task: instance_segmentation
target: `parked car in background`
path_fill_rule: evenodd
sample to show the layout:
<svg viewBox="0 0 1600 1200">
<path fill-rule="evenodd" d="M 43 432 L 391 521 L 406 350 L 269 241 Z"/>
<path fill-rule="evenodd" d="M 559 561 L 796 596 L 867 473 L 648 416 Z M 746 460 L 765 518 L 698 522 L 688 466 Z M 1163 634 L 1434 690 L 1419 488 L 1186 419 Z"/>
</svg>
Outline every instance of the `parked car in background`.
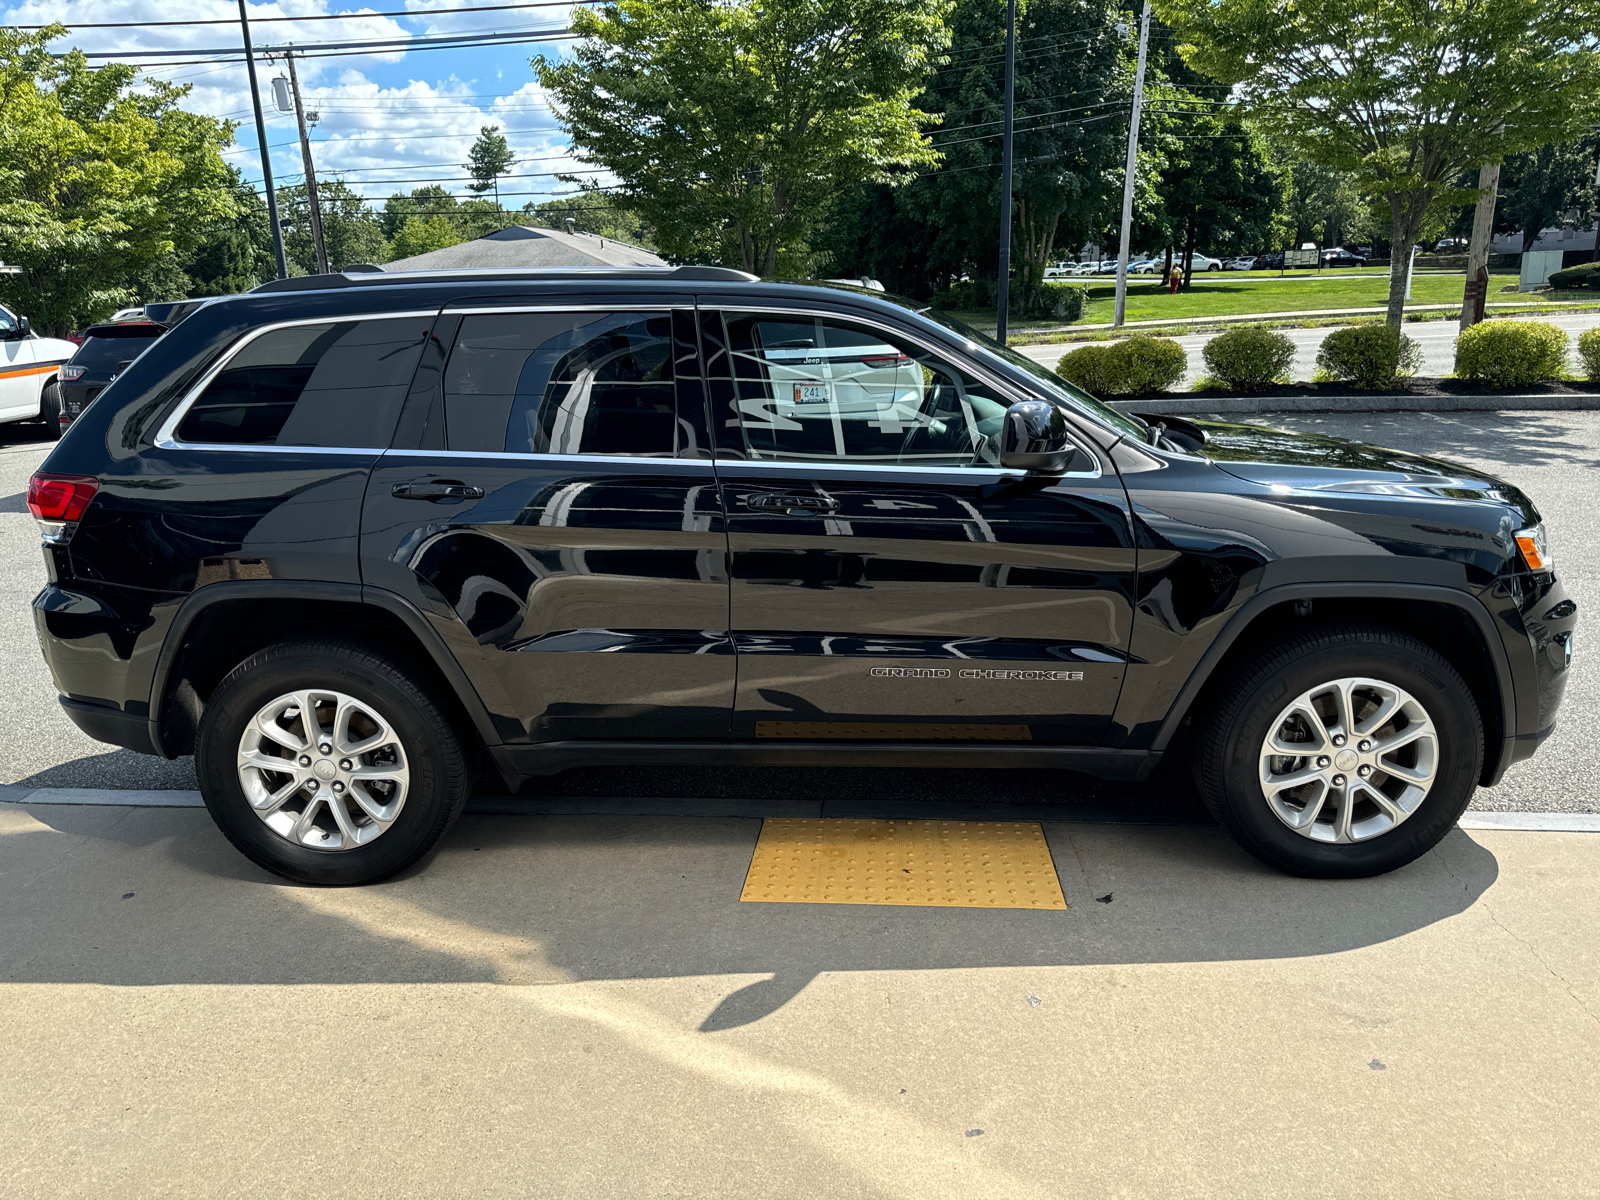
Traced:
<svg viewBox="0 0 1600 1200">
<path fill-rule="evenodd" d="M 154 341 L 166 332 L 166 326 L 147 320 L 126 320 L 90 326 L 80 331 L 81 343 L 68 362 L 60 368 L 58 402 L 56 413 L 59 430 L 64 431 L 83 411 L 93 399 Z"/>
<path fill-rule="evenodd" d="M 1223 264 L 1222 260 L 1210 257 L 1199 252 L 1195 252 L 1192 257 L 1192 264 L 1190 269 L 1195 272 L 1206 271 L 1219 271 L 1223 269 Z"/>
<path fill-rule="evenodd" d="M 1129 262 L 1129 274 L 1156 274 L 1161 268 L 1164 259 L 1143 258 Z"/>
<path fill-rule="evenodd" d="M 1469 246 L 1469 239 L 1464 237 L 1448 237 L 1437 242 L 1434 249 L 1436 253 L 1465 252 Z"/>
<path fill-rule="evenodd" d="M 1282 270 L 1284 256 L 1282 251 L 1271 251 L 1254 257 L 1254 270 Z"/>
<path fill-rule="evenodd" d="M 1248 271 L 1255 269 L 1257 259 L 1252 256 L 1240 256 L 1223 261 L 1223 270 Z"/>
<path fill-rule="evenodd" d="M 56 436 L 60 399 L 57 377 L 60 366 L 74 354 L 76 347 L 68 340 L 42 337 L 33 332 L 29 319 L 0 306 L 0 422 L 44 419 L 51 436 Z"/>
<path fill-rule="evenodd" d="M 1098 268 L 1098 262 L 1079 262 L 1071 265 L 1071 274 L 1075 276 L 1090 276 L 1096 273 Z"/>
<path fill-rule="evenodd" d="M 1322 267 L 1361 267 L 1366 265 L 1365 257 L 1354 254 L 1342 248 L 1331 248 L 1321 252 Z"/>
</svg>

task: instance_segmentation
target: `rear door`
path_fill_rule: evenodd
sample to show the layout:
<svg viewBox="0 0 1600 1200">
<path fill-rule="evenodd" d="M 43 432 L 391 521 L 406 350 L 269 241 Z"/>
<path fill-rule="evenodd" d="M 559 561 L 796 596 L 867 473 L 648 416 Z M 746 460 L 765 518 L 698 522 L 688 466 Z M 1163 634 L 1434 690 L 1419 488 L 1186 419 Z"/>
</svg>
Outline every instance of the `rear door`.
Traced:
<svg viewBox="0 0 1600 1200">
<path fill-rule="evenodd" d="M 731 619 L 740 661 L 734 732 L 738 738 L 1092 744 L 1103 740 L 1124 677 L 1130 631 L 1135 561 L 1125 493 L 1113 469 L 1085 442 L 1074 473 L 1057 480 L 1026 479 L 999 471 L 996 441 L 1003 412 L 1019 395 L 888 325 L 826 311 L 703 311 L 702 330 L 731 556 Z"/>
<path fill-rule="evenodd" d="M 707 438 L 691 297 L 646 297 L 635 300 L 572 299 L 457 307 L 443 314 L 392 448 L 375 469 L 365 505 L 362 542 L 363 580 L 411 599 L 452 644 L 507 740 L 726 738 L 728 733 L 736 665 L 727 628 L 726 540 Z"/>
</svg>

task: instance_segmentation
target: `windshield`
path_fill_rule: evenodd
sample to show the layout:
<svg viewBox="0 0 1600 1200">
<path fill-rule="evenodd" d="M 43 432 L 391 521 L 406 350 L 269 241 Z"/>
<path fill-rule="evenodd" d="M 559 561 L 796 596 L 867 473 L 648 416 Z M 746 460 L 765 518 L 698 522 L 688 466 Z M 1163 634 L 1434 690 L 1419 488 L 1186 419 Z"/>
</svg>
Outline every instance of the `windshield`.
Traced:
<svg viewBox="0 0 1600 1200">
<path fill-rule="evenodd" d="M 1007 347 L 985 334 L 931 307 L 918 309 L 919 314 L 966 338 L 974 352 L 1003 360 L 1006 364 L 1023 370 L 1046 393 L 1108 426 L 1118 433 L 1140 442 L 1146 441 L 1146 426 L 1134 418 L 1119 412 L 1081 390 L 1035 361 Z"/>
</svg>

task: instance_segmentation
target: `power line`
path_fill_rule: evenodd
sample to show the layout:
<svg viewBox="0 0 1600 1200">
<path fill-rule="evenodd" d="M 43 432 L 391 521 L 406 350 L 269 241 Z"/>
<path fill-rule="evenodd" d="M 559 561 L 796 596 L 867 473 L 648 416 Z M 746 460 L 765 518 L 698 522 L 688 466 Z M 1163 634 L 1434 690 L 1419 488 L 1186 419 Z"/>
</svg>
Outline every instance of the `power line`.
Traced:
<svg viewBox="0 0 1600 1200">
<path fill-rule="evenodd" d="M 539 2 L 440 9 L 384 11 L 274 17 L 250 17 L 252 25 L 273 22 L 293 22 L 365 19 L 375 17 L 422 17 L 474 12 L 499 11 L 568 7 L 605 2 L 605 0 L 539 0 Z M 68 32 L 86 29 L 132 28 L 217 25 L 239 25 L 238 20 L 232 18 L 135 22 L 81 23 L 63 21 L 52 23 L 66 26 Z M 39 30 L 52 27 L 47 25 L 14 25 L 7 27 L 22 30 Z"/>
<path fill-rule="evenodd" d="M 386 39 L 351 42 L 313 42 L 290 46 L 258 46 L 256 51 L 264 57 L 273 57 L 273 52 L 293 48 L 297 57 L 321 57 L 316 51 L 353 50 L 421 49 L 434 46 L 491 42 L 511 39 L 528 40 L 533 32 L 541 35 L 530 40 L 555 40 L 570 36 L 570 30 L 563 28 L 558 30 L 528 31 L 513 33 L 480 33 L 397 39 Z M 243 55 L 243 46 L 235 47 L 103 52 L 79 52 L 86 58 L 119 60 L 130 58 L 149 58 L 188 54 L 225 55 Z M 303 52 L 299 45 L 308 47 L 309 51 Z"/>
</svg>

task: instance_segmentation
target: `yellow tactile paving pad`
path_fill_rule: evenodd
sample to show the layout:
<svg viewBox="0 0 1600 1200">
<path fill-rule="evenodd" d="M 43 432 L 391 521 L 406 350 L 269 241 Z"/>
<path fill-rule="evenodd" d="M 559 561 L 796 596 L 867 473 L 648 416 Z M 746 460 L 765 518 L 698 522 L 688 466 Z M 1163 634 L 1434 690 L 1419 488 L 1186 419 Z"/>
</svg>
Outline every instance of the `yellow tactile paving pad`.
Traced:
<svg viewBox="0 0 1600 1200">
<path fill-rule="evenodd" d="M 745 902 L 858 904 L 1053 909 L 1067 908 L 1043 831 L 1037 823 L 815 818 L 771 818 L 764 820 L 741 897 Z"/>
</svg>

